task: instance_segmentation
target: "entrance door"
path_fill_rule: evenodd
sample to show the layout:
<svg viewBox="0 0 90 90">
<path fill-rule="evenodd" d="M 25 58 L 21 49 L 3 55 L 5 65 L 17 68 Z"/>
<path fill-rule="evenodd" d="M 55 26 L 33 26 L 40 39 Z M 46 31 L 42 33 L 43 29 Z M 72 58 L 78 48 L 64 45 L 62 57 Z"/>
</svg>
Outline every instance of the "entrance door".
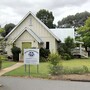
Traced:
<svg viewBox="0 0 90 90">
<path fill-rule="evenodd" d="M 32 45 L 32 43 L 30 42 L 22 42 L 22 56 L 24 52 L 24 49 L 30 49 Z"/>
</svg>

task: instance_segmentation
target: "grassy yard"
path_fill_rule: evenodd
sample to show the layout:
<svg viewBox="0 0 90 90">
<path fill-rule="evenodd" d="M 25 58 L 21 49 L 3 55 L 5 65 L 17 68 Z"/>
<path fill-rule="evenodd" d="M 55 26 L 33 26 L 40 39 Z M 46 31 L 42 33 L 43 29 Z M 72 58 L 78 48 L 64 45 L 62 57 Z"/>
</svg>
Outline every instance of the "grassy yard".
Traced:
<svg viewBox="0 0 90 90">
<path fill-rule="evenodd" d="M 4 55 L 0 55 L 0 62 L 2 59 L 2 65 L 1 63 L 2 69 L 5 68 L 6 68 L 15 64 L 17 62 L 9 61 L 8 61 L 7 57 Z"/>
<path fill-rule="evenodd" d="M 43 77 L 44 78 L 48 76 L 49 69 L 48 68 L 49 64 L 47 63 L 40 63 L 39 68 L 39 73 L 37 73 L 37 66 L 31 65 L 30 68 L 30 75 L 36 77 Z M 27 67 L 27 71 L 25 73 L 25 66 L 23 64 L 23 66 L 17 69 L 5 74 L 5 75 L 10 76 L 28 76 L 29 74 L 28 69 L 28 65 Z"/>
<path fill-rule="evenodd" d="M 73 68 L 77 67 L 88 66 L 86 67 L 90 68 L 90 59 L 72 59 L 74 60 L 62 61 L 62 63 L 64 67 Z"/>
<path fill-rule="evenodd" d="M 2 64 L 2 69 L 5 68 L 6 68 L 15 64 L 16 64 L 16 62 L 8 61 L 3 61 Z"/>
<path fill-rule="evenodd" d="M 73 59 L 75 60 L 63 61 L 62 59 L 62 64 L 65 69 L 66 67 L 66 71 L 68 67 L 68 70 L 71 69 L 75 68 L 79 68 L 81 70 L 80 68 L 84 67 L 82 66 L 87 66 L 90 73 L 90 60 L 88 59 Z M 31 71 L 30 72 L 31 76 L 36 77 L 41 77 L 45 78 L 48 77 L 49 73 L 49 63 L 40 63 L 39 68 L 39 73 L 37 73 L 37 66 L 31 66 L 30 69 Z M 24 67 L 25 66 L 23 66 L 19 68 L 10 72 L 5 74 L 5 75 L 10 76 L 28 76 L 28 66 L 27 68 L 27 72 L 25 72 Z M 68 72 L 69 71 L 67 71 L 67 72 Z"/>
</svg>

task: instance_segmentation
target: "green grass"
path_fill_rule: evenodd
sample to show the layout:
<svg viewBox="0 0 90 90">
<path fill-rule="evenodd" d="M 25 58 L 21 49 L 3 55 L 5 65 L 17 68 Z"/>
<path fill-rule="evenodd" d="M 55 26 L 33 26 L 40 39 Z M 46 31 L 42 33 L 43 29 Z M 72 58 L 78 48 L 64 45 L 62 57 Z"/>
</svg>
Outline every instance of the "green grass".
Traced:
<svg viewBox="0 0 90 90">
<path fill-rule="evenodd" d="M 30 75 L 35 77 L 39 77 L 46 78 L 48 75 L 49 70 L 48 67 L 48 63 L 40 63 L 39 68 L 39 72 L 37 74 L 37 66 L 33 65 L 30 66 Z M 24 65 L 19 68 L 10 72 L 5 74 L 5 75 L 10 76 L 29 76 L 29 69 L 28 71 L 29 66 L 27 64 L 27 71 L 25 73 L 25 66 Z"/>
<path fill-rule="evenodd" d="M 0 55 L 0 61 L 2 61 L 2 65 L 1 63 L 2 69 L 5 68 L 9 67 L 15 64 L 17 62 L 9 61 L 8 62 L 7 56 L 3 55 Z"/>
<path fill-rule="evenodd" d="M 71 69 L 75 70 L 74 69 L 76 70 L 72 72 L 74 73 L 75 71 L 75 74 L 78 70 L 78 72 L 83 69 L 77 69 L 77 70 L 74 68 L 82 68 L 83 66 L 87 66 L 90 72 L 90 60 L 88 59 L 73 59 L 75 60 L 62 61 L 62 64 L 65 69 L 66 67 L 67 72 L 70 68 Z M 39 73 L 37 73 L 37 66 L 32 65 L 30 69 L 31 71 L 30 70 L 30 75 L 34 77 L 40 77 L 47 78 L 49 74 L 49 63 L 40 63 L 39 66 Z M 28 76 L 28 71 L 27 69 L 27 73 L 26 71 L 25 73 L 24 66 L 21 67 L 17 69 L 12 71 L 5 74 L 3 75 L 10 76 Z M 28 69 L 28 67 L 26 68 Z"/>
<path fill-rule="evenodd" d="M 62 61 L 62 63 L 64 67 L 73 68 L 86 66 L 89 68 L 90 68 L 90 59 L 72 59 L 74 60 Z"/>
<path fill-rule="evenodd" d="M 16 62 L 10 61 L 2 61 L 2 69 L 5 68 L 9 67 L 15 64 L 16 64 Z"/>
</svg>

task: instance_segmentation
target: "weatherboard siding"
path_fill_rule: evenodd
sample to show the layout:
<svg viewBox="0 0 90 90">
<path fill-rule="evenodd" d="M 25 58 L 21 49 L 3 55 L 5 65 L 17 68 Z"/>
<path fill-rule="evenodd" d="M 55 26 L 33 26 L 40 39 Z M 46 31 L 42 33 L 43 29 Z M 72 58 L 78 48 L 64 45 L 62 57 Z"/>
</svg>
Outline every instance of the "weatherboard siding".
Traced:
<svg viewBox="0 0 90 90">
<path fill-rule="evenodd" d="M 58 50 L 55 48 L 57 48 L 55 36 L 54 38 L 51 34 L 52 33 L 47 32 L 49 31 L 47 30 L 46 29 L 39 21 L 38 23 L 38 19 L 37 21 L 33 16 L 29 15 L 15 30 L 9 35 L 7 43 L 10 44 L 14 39 L 15 41 L 15 38 L 21 33 L 19 32 L 23 32 L 21 31 L 25 29 L 25 27 L 26 27 L 32 30 L 37 36 L 41 38 L 44 43 L 44 47 L 43 45 L 44 49 L 46 46 L 46 42 L 49 42 L 50 44 L 50 51 L 54 53 Z M 17 38 L 15 42 L 16 46 L 20 47 L 22 50 L 22 44 L 20 43 L 25 42 L 32 42 L 32 47 L 34 47 L 38 48 L 39 46 L 38 47 L 38 42 L 32 37 L 34 36 L 32 36 L 26 31 L 21 35 L 20 36 L 18 39 Z M 8 45 L 10 46 L 7 46 L 8 55 L 11 55 L 11 49 L 12 45 Z M 32 25 L 30 25 L 30 18 L 32 18 Z"/>
</svg>

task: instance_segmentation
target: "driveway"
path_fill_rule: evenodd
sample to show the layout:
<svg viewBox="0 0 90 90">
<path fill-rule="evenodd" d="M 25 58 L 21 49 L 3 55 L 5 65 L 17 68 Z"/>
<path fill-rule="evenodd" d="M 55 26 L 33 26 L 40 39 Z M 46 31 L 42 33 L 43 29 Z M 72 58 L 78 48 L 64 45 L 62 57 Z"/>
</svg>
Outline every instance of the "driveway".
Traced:
<svg viewBox="0 0 90 90">
<path fill-rule="evenodd" d="M 22 78 L 18 77 L 0 77 L 0 83 L 4 85 L 1 87 L 0 86 L 0 90 L 90 90 L 90 83 L 88 82 L 76 82 L 66 81 L 54 80 L 50 80 L 36 79 L 24 78 L 20 77 Z"/>
</svg>

